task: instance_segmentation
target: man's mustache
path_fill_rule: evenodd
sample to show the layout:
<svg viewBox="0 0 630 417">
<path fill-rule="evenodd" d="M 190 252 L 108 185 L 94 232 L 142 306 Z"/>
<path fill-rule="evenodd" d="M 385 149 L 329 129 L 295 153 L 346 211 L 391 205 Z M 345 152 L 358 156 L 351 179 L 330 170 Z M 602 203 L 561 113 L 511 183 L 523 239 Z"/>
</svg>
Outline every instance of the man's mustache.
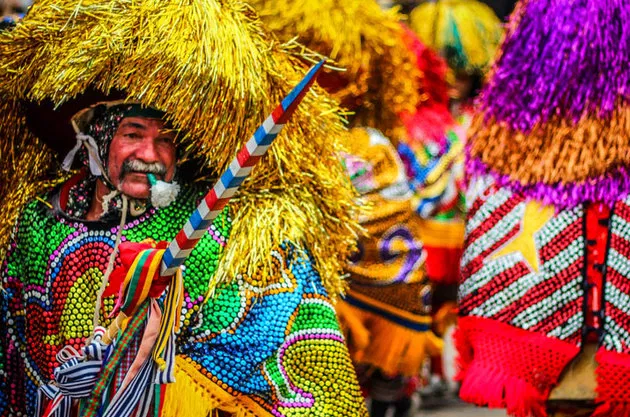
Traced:
<svg viewBox="0 0 630 417">
<path fill-rule="evenodd" d="M 150 163 L 146 163 L 142 161 L 138 160 L 125 160 L 123 164 L 121 169 L 119 181 L 122 182 L 124 178 L 128 173 L 135 172 L 139 172 L 152 173 L 164 177 L 166 174 L 166 168 L 164 164 L 158 162 Z"/>
</svg>

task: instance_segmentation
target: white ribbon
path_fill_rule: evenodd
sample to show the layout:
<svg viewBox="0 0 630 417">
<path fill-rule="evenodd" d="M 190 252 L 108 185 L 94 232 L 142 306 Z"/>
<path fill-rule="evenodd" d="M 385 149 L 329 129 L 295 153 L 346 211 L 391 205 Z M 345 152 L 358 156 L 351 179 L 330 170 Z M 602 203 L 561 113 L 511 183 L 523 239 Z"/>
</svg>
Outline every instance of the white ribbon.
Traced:
<svg viewBox="0 0 630 417">
<path fill-rule="evenodd" d="M 95 139 L 91 136 L 81 133 L 77 133 L 76 138 L 77 138 L 77 142 L 73 148 L 68 153 L 64 159 L 61 167 L 68 172 L 70 170 L 75 158 L 76 154 L 82 146 L 85 146 L 88 152 L 90 172 L 95 176 L 99 176 L 102 175 L 102 163 L 98 156 L 98 148 Z"/>
</svg>

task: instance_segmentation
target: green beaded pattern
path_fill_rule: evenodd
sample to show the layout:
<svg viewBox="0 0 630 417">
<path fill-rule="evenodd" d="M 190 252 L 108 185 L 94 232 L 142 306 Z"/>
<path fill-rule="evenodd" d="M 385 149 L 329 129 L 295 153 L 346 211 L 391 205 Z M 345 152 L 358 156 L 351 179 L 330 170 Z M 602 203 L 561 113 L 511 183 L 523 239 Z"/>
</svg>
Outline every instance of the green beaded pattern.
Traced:
<svg viewBox="0 0 630 417">
<path fill-rule="evenodd" d="M 202 376 L 207 377 L 209 391 L 214 384 L 229 393 L 250 398 L 274 416 L 365 416 L 366 412 L 346 346 L 331 303 L 307 252 L 287 244 L 272 253 L 271 260 L 277 273 L 270 282 L 262 277 L 238 275 L 232 282 L 219 286 L 210 298 L 206 299 L 208 283 L 214 274 L 231 229 L 230 210 L 226 208 L 199 242 L 184 265 L 185 297 L 181 318 L 183 325 L 177 341 L 178 354 L 193 361 Z M 0 358 L 0 369 L 6 369 L 3 380 L 26 380 L 10 391 L 12 410 L 26 410 L 28 415 L 33 415 L 38 385 L 46 382 L 56 364 L 54 355 L 67 343 L 80 349 L 91 330 L 95 298 L 114 245 L 117 226 L 75 221 L 53 213 L 41 202 L 32 202 L 25 210 L 16 228 L 14 241 L 1 271 L 9 302 L 3 304 L 11 331 L 16 335 L 0 352 L 12 351 Z M 164 209 L 153 209 L 126 224 L 122 235 L 125 241 L 139 242 L 149 238 L 159 241 L 172 239 L 195 207 L 202 193 L 186 187 L 175 203 Z M 103 324 L 107 325 L 115 296 L 104 299 Z"/>
<path fill-rule="evenodd" d="M 91 334 L 96 296 L 114 246 L 119 225 L 100 222 L 83 222 L 53 211 L 40 201 L 36 200 L 26 206 L 14 230 L 13 240 L 2 268 L 2 275 L 9 307 L 6 316 L 15 338 L 9 342 L 8 351 L 25 353 L 24 357 L 2 359 L 17 363 L 6 372 L 7 381 L 19 377 L 25 371 L 28 380 L 12 394 L 13 402 L 32 410 L 37 393 L 37 386 L 51 378 L 53 369 L 57 366 L 56 353 L 67 344 L 79 350 Z M 208 234 L 201 239 L 185 264 L 185 297 L 182 318 L 184 324 L 190 323 L 193 315 L 200 310 L 211 278 L 217 269 L 219 259 L 229 236 L 231 225 L 228 206 L 213 222 Z M 148 238 L 158 241 L 168 241 L 174 237 L 196 206 L 204 192 L 193 188 L 184 188 L 175 203 L 161 209 L 151 208 L 144 214 L 127 222 L 123 227 L 122 241 L 139 242 Z M 104 298 L 101 313 L 101 325 L 108 326 L 112 319 L 108 317 L 115 304 L 115 296 Z M 121 266 L 118 259 L 115 266 Z"/>
</svg>

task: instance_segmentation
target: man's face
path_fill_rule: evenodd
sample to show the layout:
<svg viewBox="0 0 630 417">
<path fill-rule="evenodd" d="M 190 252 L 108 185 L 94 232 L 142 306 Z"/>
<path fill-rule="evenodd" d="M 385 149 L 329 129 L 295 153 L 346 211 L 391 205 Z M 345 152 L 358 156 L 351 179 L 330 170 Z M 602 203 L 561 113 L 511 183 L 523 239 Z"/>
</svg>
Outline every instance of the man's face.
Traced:
<svg viewBox="0 0 630 417">
<path fill-rule="evenodd" d="M 121 122 L 111 142 L 107 164 L 107 170 L 112 184 L 124 194 L 132 198 L 145 199 L 150 196 L 150 184 L 146 176 L 147 172 L 153 172 L 158 179 L 168 182 L 172 181 L 175 172 L 176 162 L 176 149 L 174 143 L 175 133 L 171 130 L 165 130 L 163 120 L 141 117 L 125 117 Z"/>
</svg>

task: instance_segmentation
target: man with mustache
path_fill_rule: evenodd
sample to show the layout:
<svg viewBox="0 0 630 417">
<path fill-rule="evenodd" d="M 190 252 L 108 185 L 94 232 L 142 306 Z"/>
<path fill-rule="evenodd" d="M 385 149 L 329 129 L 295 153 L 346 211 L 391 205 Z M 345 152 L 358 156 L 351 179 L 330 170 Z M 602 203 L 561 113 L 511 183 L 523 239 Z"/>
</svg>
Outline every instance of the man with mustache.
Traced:
<svg viewBox="0 0 630 417">
<path fill-rule="evenodd" d="M 165 128 L 165 122 L 161 119 L 162 113 L 151 109 L 144 109 L 139 105 L 121 105 L 109 107 L 103 104 L 79 116 L 89 119 L 88 132 L 93 133 L 103 160 L 98 162 L 105 169 L 97 177 L 84 180 L 90 183 L 88 187 L 93 193 L 90 206 L 84 217 L 88 220 L 98 220 L 110 211 L 109 203 L 103 206 L 103 201 L 108 201 L 117 196 L 124 195 L 136 201 L 136 207 L 141 208 L 150 196 L 150 184 L 146 173 L 152 173 L 165 182 L 172 182 L 175 175 L 177 158 L 174 140 L 175 134 L 174 130 Z"/>
<path fill-rule="evenodd" d="M 29 220 L 36 229 L 46 230 L 50 237 L 41 252 L 53 254 L 52 268 L 45 270 L 46 281 L 54 282 L 51 297 L 64 301 L 59 310 L 54 309 L 37 323 L 29 322 L 27 336 L 32 341 L 35 334 L 54 335 L 62 342 L 53 349 L 31 349 L 36 364 L 49 372 L 63 364 L 59 355 L 80 350 L 91 333 L 90 322 L 99 322 L 109 332 L 112 327 L 112 308 L 128 265 L 126 249 L 140 244 L 145 249 L 173 238 L 204 195 L 204 189 L 184 183 L 181 191 L 170 204 L 160 208 L 152 204 L 152 187 L 148 178 L 149 173 L 167 183 L 175 179 L 177 159 L 174 130 L 165 123 L 162 112 L 135 103 L 123 104 L 101 103 L 79 112 L 72 119 L 78 138 L 77 145 L 64 160 L 66 166 L 71 166 L 76 156 L 84 168 L 50 194 L 51 211 L 39 203 L 28 205 L 24 219 L 18 222 L 16 241 L 21 243 L 31 227 L 22 222 Z M 285 300 L 276 300 L 280 313 L 266 307 L 270 300 L 251 308 L 248 319 L 245 306 L 255 301 L 245 301 L 244 310 L 225 311 L 224 300 L 205 299 L 208 277 L 212 276 L 231 233 L 230 210 L 227 206 L 213 223 L 185 265 L 184 286 L 186 300 L 181 315 L 189 326 L 183 326 L 177 344 L 187 346 L 196 361 L 211 363 L 221 356 L 227 377 L 231 382 L 234 375 L 249 374 L 260 365 L 261 353 L 253 353 L 258 349 L 269 352 L 270 344 L 278 344 L 277 331 L 284 333 L 284 327 L 262 323 L 285 316 L 291 320 L 283 304 L 298 295 L 294 290 L 303 285 L 291 277 L 304 272 L 290 272 L 291 264 L 305 268 L 307 260 L 289 247 L 276 249 L 272 255 L 277 273 L 292 281 L 278 295 Z M 339 343 L 345 369 L 341 384 L 351 389 L 353 400 L 340 400 L 341 409 L 360 415 L 364 410 L 345 344 Z M 22 273 L 13 273 L 24 246 L 18 242 L 9 253 L 5 281 L 10 295 L 22 286 Z M 222 327 L 235 333 L 209 351 L 196 343 L 201 329 Z M 251 291 L 246 278 L 240 278 L 245 287 L 222 288 L 221 297 L 232 297 L 235 303 L 245 294 L 253 299 L 260 297 L 259 290 Z M 167 415 L 196 415 L 198 408 L 189 409 L 174 392 L 164 400 L 171 411 Z M 38 409 L 55 403 L 55 394 L 46 399 L 42 391 L 57 386 L 55 382 L 39 390 Z M 143 396 L 139 391 L 133 398 L 130 409 L 144 409 Z M 244 379 L 244 390 L 260 385 L 262 376 L 254 375 L 252 380 Z M 158 283 L 151 286 L 150 297 L 159 297 L 166 285 Z M 203 396 L 199 400 L 209 412 L 220 408 Z M 308 286 L 325 295 L 326 290 L 311 276 Z M 142 345 L 132 345 L 128 362 L 142 353 Z M 7 347 L 10 363 L 19 364 L 12 356 L 17 352 L 17 344 Z M 27 303 L 26 318 L 42 313 Z M 236 370 L 232 368 L 233 354 L 242 350 Z M 338 326 L 330 304 L 326 313 L 334 326 Z M 123 379 L 129 370 L 123 364 L 116 373 Z M 94 296 L 97 304 L 103 307 L 92 317 Z M 256 341 L 254 346 L 244 347 L 242 338 Z M 35 398 L 36 388 L 28 383 L 26 390 Z M 117 267 L 110 276 L 106 269 L 108 263 Z M 238 410 L 239 404 L 231 403 L 223 409 Z M 64 394 L 69 407 L 76 399 Z M 336 329 L 330 336 L 342 342 Z M 65 321 L 69 311 L 64 306 L 71 306 L 70 322 Z M 9 375 L 19 373 L 10 364 Z M 65 243 L 69 238 L 75 243 L 68 247 Z M 318 314 L 311 317 L 320 325 Z M 232 312 L 237 315 L 223 323 Z M 65 289 L 71 289 L 64 300 Z M 180 374 L 175 381 L 186 378 Z M 254 331 L 253 326 L 265 326 Z M 265 413 L 264 407 L 256 412 Z M 30 276 L 28 268 L 23 274 Z M 75 414 L 60 414 L 69 417 Z"/>
<path fill-rule="evenodd" d="M 347 416 L 365 417 L 367 413 L 332 302 L 343 287 L 342 269 L 357 234 L 355 193 L 337 156 L 338 134 L 344 129 L 333 102 L 321 90 L 306 96 L 281 135 L 212 221 L 201 220 L 197 206 L 217 207 L 208 192 L 247 139 L 306 72 L 284 48 L 265 36 L 255 16 L 238 1 L 195 0 L 184 5 L 180 0 L 38 1 L 12 33 L 0 33 L 0 107 L 3 111 L 0 120 L 0 313 L 0 416 L 91 417 L 182 417 L 227 416 L 252 417 Z M 174 274 L 159 274 L 167 254 L 160 251 L 188 225 L 197 243 Z M 177 183 L 170 199 L 154 199 L 156 189 Z M 69 153 L 60 142 L 77 142 Z M 54 149 L 62 156 L 62 165 L 54 156 Z M 252 151 L 246 162 L 260 156 Z"/>
</svg>

